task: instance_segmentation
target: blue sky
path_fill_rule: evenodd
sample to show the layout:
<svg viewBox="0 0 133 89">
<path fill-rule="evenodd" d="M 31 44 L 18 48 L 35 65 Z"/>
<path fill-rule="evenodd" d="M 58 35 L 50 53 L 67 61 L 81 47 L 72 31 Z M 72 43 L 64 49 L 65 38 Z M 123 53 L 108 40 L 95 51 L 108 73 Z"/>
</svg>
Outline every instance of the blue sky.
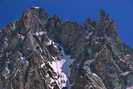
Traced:
<svg viewBox="0 0 133 89">
<path fill-rule="evenodd" d="M 0 12 L 1 10 L 0 17 L 0 27 L 3 27 L 8 23 L 20 18 L 21 14 L 25 11 L 26 8 L 29 8 L 33 6 L 39 6 L 46 9 L 46 10 L 49 14 L 50 15 L 58 15 L 63 20 L 69 20 L 76 21 L 80 23 L 83 23 L 86 18 L 92 18 L 97 20 L 98 18 L 99 13 L 99 9 L 103 8 L 118 25 L 118 30 L 123 41 L 131 47 L 133 47 L 133 38 L 132 40 L 133 34 L 133 0 L 0 0 Z"/>
</svg>

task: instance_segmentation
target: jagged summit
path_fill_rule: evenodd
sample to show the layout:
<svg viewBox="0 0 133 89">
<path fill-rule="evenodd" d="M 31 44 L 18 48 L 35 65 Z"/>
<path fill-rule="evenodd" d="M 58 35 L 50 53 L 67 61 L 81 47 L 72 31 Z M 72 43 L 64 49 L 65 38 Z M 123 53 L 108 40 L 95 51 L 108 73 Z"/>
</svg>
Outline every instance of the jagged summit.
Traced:
<svg viewBox="0 0 133 89">
<path fill-rule="evenodd" d="M 26 10 L 23 14 L 20 19 L 7 25 L 7 26 L 0 31 L 0 89 L 132 89 L 133 83 L 133 50 L 131 49 L 121 41 L 119 36 L 117 32 L 117 28 L 115 23 L 111 20 L 107 14 L 103 11 L 100 12 L 100 20 L 96 21 L 90 19 L 86 20 L 84 24 L 79 24 L 75 22 L 70 21 L 64 22 L 61 21 L 58 16 L 49 16 L 47 12 L 43 9 L 38 7 L 33 7 Z"/>
</svg>

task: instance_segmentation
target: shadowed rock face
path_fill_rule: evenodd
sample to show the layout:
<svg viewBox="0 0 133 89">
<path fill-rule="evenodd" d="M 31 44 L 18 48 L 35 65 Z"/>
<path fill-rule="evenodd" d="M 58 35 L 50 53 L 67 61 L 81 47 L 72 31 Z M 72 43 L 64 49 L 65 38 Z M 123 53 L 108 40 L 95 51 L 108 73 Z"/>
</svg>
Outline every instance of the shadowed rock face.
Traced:
<svg viewBox="0 0 133 89">
<path fill-rule="evenodd" d="M 31 8 L 27 9 L 19 20 L 9 24 L 4 28 L 0 30 L 0 89 L 62 89 L 61 84 L 58 83 L 59 77 L 61 75 L 54 71 L 55 69 L 49 64 L 52 62 L 63 59 L 62 55 L 60 55 L 61 50 L 59 46 L 53 44 L 53 42 L 60 45 L 64 50 L 65 54 L 71 56 L 73 61 L 70 67 L 70 76 L 67 76 L 69 82 L 66 87 L 69 89 L 126 89 L 130 89 L 131 86 L 133 86 L 133 50 L 126 45 L 121 41 L 117 32 L 116 24 L 106 15 L 104 11 L 100 11 L 100 20 L 94 21 L 89 19 L 83 24 L 79 24 L 75 22 L 67 21 L 69 22 L 61 22 L 57 16 L 48 16 L 47 12 L 40 8 Z"/>
</svg>

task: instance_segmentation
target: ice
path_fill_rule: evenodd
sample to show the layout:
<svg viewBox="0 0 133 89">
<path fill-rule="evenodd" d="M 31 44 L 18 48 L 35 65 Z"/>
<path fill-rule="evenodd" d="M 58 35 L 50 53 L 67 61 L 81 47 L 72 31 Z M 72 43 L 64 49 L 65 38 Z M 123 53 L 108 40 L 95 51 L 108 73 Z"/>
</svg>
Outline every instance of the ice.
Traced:
<svg viewBox="0 0 133 89">
<path fill-rule="evenodd" d="M 63 70 L 68 77 L 70 77 L 70 72 L 71 74 L 70 67 L 71 63 L 72 64 L 74 59 L 71 59 L 71 56 L 67 55 L 64 56 L 65 62 L 63 68 Z"/>
</svg>

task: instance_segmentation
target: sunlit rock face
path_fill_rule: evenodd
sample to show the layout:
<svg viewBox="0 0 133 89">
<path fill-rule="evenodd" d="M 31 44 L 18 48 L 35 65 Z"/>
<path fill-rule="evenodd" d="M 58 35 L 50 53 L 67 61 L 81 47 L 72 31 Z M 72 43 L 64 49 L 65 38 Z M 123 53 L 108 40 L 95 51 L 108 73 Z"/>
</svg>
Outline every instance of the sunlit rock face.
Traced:
<svg viewBox="0 0 133 89">
<path fill-rule="evenodd" d="M 20 19 L 14 22 L 9 24 L 5 27 L 0 30 L 0 89 L 132 89 L 133 83 L 133 50 L 126 45 L 121 41 L 117 32 L 116 24 L 106 15 L 104 11 L 100 11 L 100 18 L 97 22 L 90 19 L 87 19 L 84 24 L 79 24 L 75 22 L 70 21 L 64 22 L 61 21 L 58 16 L 49 16 L 46 11 L 41 8 L 37 7 L 32 7 L 34 8 L 27 9 L 23 14 Z"/>
</svg>

